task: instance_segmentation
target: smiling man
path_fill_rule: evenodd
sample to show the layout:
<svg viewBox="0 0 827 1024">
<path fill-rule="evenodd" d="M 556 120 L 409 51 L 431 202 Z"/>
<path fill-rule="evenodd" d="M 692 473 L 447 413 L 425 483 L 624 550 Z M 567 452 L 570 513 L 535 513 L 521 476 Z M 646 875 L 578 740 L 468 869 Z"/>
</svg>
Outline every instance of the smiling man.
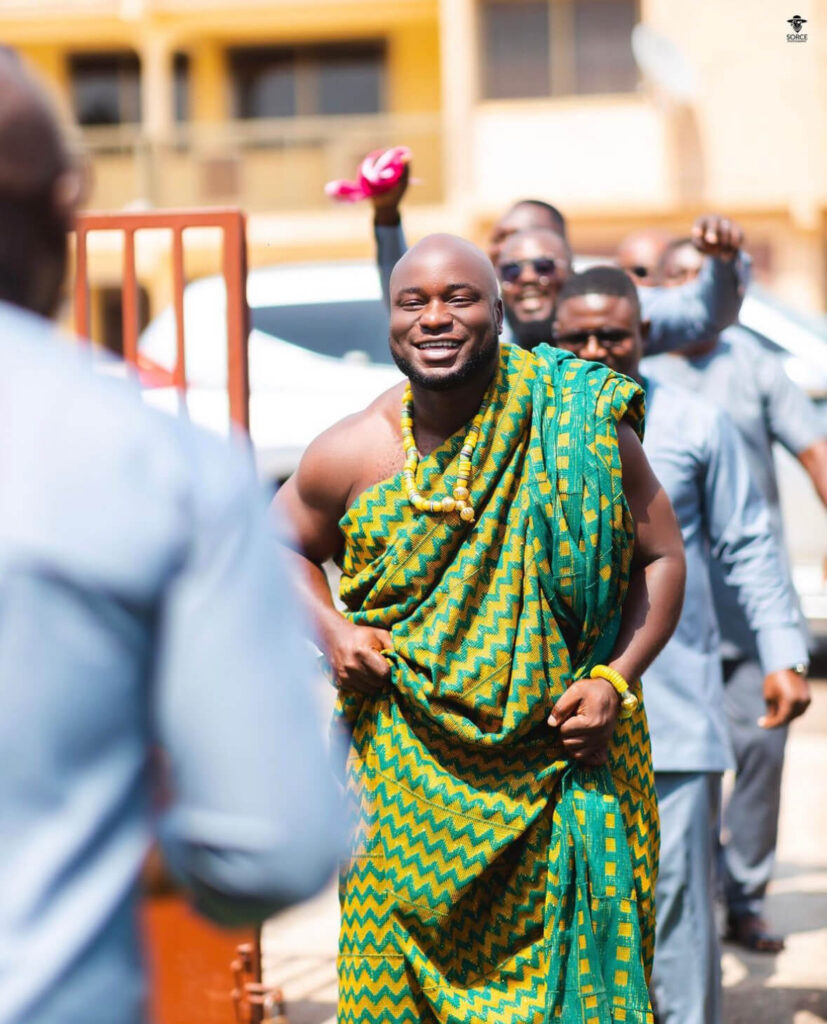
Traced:
<svg viewBox="0 0 827 1024">
<path fill-rule="evenodd" d="M 517 343 L 527 350 L 550 341 L 552 316 L 559 289 L 571 273 L 572 255 L 569 245 L 559 233 L 545 229 L 534 229 L 511 234 L 502 242 L 497 265 L 506 320 Z"/>
<path fill-rule="evenodd" d="M 720 952 L 714 915 L 714 862 L 722 772 L 735 764 L 727 732 L 717 624 L 712 601 L 711 562 L 728 583 L 762 653 L 766 712 L 761 724 L 764 731 L 776 729 L 806 708 L 797 677 L 786 667 L 805 654 L 781 568 L 781 552 L 772 532 L 769 509 L 752 481 L 746 454 L 734 427 L 725 415 L 685 390 L 665 388 L 641 377 L 640 364 L 648 324 L 642 320 L 637 290 L 623 269 L 599 266 L 571 278 L 560 291 L 554 324 L 554 343 L 585 359 L 595 360 L 641 383 L 646 389 L 647 417 L 644 450 L 675 508 L 683 534 L 687 561 L 686 599 L 677 632 L 644 676 L 662 831 L 661 867 L 656 890 L 657 932 L 653 985 L 660 1024 L 721 1024 Z M 760 679 L 754 697 L 761 699 Z"/>
<path fill-rule="evenodd" d="M 339 1022 L 373 1022 L 586 1021 L 651 1023 L 646 980 L 652 949 L 652 887 L 658 840 L 645 715 L 624 680 L 638 693 L 637 679 L 669 636 L 679 613 L 684 571 L 678 524 L 639 446 L 640 392 L 633 382 L 544 346 L 533 353 L 497 342 L 503 314 L 493 267 L 483 253 L 463 240 L 444 235 L 427 238 L 401 259 L 392 277 L 391 352 L 409 379 L 317 439 L 275 501 L 293 520 L 310 603 L 339 694 L 338 714 L 349 736 L 348 785 L 359 819 L 352 858 L 342 871 Z M 343 614 L 335 608 L 321 565 L 331 557 L 341 566 Z"/>
</svg>

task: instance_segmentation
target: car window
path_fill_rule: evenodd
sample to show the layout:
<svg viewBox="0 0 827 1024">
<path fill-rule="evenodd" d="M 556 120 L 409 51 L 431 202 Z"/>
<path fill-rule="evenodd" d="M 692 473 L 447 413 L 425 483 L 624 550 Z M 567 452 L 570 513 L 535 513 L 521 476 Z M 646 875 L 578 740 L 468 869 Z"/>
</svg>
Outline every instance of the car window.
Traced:
<svg viewBox="0 0 827 1024">
<path fill-rule="evenodd" d="M 388 314 L 380 299 L 334 303 L 321 303 L 252 307 L 250 313 L 252 327 L 318 354 L 334 357 L 366 358 L 372 363 L 392 364 L 388 343 Z"/>
<path fill-rule="evenodd" d="M 814 334 L 823 341 L 827 342 L 827 318 L 825 314 L 808 311 L 789 305 L 759 286 L 751 285 L 748 292 L 762 303 Z"/>
</svg>

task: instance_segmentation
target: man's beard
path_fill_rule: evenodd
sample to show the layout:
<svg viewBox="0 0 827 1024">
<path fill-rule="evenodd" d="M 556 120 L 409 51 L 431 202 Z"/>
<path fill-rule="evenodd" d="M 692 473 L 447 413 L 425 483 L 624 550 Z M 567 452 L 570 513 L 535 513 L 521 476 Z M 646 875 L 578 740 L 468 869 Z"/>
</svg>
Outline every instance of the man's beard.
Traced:
<svg viewBox="0 0 827 1024">
<path fill-rule="evenodd" d="M 505 318 L 515 339 L 522 348 L 530 350 L 543 343 L 552 344 L 552 332 L 553 314 L 538 320 L 519 320 L 508 306 L 504 307 Z"/>
<path fill-rule="evenodd" d="M 449 391 L 464 385 L 496 361 L 498 349 L 498 335 L 492 331 L 489 337 L 471 357 L 461 366 L 451 373 L 435 378 L 423 373 L 412 365 L 405 357 L 398 354 L 391 346 L 391 355 L 398 368 L 414 385 L 430 391 Z"/>
</svg>

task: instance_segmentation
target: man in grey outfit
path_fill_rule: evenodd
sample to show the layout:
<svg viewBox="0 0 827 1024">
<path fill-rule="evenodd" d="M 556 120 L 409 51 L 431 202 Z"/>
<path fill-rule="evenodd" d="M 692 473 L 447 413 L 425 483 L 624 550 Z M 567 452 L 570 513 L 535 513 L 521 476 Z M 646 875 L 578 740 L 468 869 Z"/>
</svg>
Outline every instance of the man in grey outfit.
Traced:
<svg viewBox="0 0 827 1024">
<path fill-rule="evenodd" d="M 585 359 L 597 360 L 639 381 L 646 390 L 646 427 L 644 449 L 676 512 L 684 540 L 687 568 L 685 601 L 677 631 L 644 675 L 643 683 L 661 821 L 661 858 L 656 890 L 657 927 L 652 992 L 660 1024 L 721 1024 L 722 1001 L 720 952 L 714 915 L 716 837 L 722 772 L 735 764 L 727 732 L 717 626 L 711 599 L 710 567 L 714 565 L 730 587 L 757 641 L 768 702 L 766 726 L 779 726 L 804 708 L 781 706 L 790 664 L 807 653 L 797 626 L 796 609 L 781 574 L 780 551 L 772 531 L 767 505 L 752 480 L 742 443 L 728 417 L 689 392 L 662 386 L 641 375 L 640 362 L 647 325 L 641 319 L 634 285 L 620 268 L 598 267 L 570 278 L 560 291 L 554 325 L 554 343 Z"/>
<path fill-rule="evenodd" d="M 724 814 L 724 884 L 728 913 L 728 937 L 757 951 L 776 952 L 783 948 L 783 938 L 772 933 L 763 918 L 764 897 L 773 869 L 787 728 L 764 728 L 760 650 L 729 585 L 713 570 L 713 594 L 723 640 L 722 652 L 727 714 L 737 765 L 734 789 Z M 644 372 L 662 383 L 695 391 L 709 403 L 728 412 L 744 443 L 752 476 L 769 507 L 771 525 L 782 556 L 781 579 L 797 609 L 797 601 L 786 551 L 777 479 L 772 452 L 773 443 L 780 443 L 803 465 L 823 503 L 827 504 L 827 427 L 804 392 L 788 378 L 779 359 L 765 349 L 746 329 L 736 326 L 706 338 L 684 353 L 644 360 Z M 702 257 L 682 239 L 667 248 L 661 266 L 666 285 L 689 282 L 701 272 Z M 789 701 L 808 701 L 806 652 L 787 666 L 791 669 Z M 803 636 L 803 623 L 798 612 L 797 625 Z"/>
</svg>

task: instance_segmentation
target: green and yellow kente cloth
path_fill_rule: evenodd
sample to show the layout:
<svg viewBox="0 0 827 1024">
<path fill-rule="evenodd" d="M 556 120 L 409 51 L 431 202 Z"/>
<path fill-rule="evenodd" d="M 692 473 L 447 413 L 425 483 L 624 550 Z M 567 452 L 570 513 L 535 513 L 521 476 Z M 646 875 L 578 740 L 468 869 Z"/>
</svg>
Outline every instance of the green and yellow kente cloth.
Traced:
<svg viewBox="0 0 827 1024">
<path fill-rule="evenodd" d="M 350 733 L 346 780 L 359 815 L 353 854 L 342 873 L 339 1024 L 476 1024 L 652 1022 L 646 985 L 653 951 L 653 894 L 659 832 L 644 707 L 617 726 L 608 768 L 586 769 L 564 759 L 546 716 L 567 685 L 610 657 L 630 572 L 634 531 L 622 489 L 616 425 L 623 416 L 640 428 L 643 414 L 642 394 L 630 380 L 546 346 L 531 353 L 504 344 L 473 462 L 471 493 L 478 521 L 417 513 L 406 499 L 401 474 L 367 489 L 343 517 L 342 596 L 352 622 L 389 629 L 393 638 L 391 686 L 374 697 L 340 696 L 338 712 Z M 461 430 L 421 462 L 417 482 L 423 495 L 450 493 L 465 432 Z"/>
</svg>

